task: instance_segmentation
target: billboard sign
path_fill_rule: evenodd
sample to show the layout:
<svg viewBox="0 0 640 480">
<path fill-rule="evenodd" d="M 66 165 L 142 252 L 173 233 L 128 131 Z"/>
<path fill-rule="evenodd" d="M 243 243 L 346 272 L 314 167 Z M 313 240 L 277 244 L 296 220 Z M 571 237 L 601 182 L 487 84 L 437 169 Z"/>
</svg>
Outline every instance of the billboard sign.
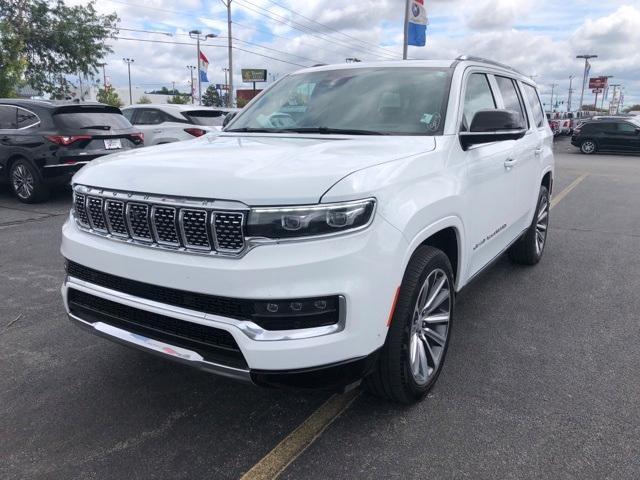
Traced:
<svg viewBox="0 0 640 480">
<path fill-rule="evenodd" d="M 589 88 L 592 89 L 602 89 L 606 87 L 607 83 L 607 77 L 602 76 L 600 77 L 591 77 L 589 80 Z"/>
<path fill-rule="evenodd" d="M 267 69 L 241 69 L 242 78 L 243 82 L 267 82 Z"/>
</svg>

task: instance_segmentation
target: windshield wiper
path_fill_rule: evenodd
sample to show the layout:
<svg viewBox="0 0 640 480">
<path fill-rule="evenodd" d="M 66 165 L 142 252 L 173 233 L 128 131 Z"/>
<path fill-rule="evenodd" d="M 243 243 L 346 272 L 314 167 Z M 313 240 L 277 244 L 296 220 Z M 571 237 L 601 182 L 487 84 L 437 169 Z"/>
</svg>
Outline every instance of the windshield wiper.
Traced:
<svg viewBox="0 0 640 480">
<path fill-rule="evenodd" d="M 292 128 L 282 129 L 286 132 L 305 133 L 334 134 L 355 135 L 389 135 L 388 133 L 368 130 L 351 129 L 347 129 L 324 127 L 312 127 Z"/>
<path fill-rule="evenodd" d="M 111 128 L 111 126 L 107 125 L 91 125 L 89 126 L 83 126 L 78 128 L 83 129 L 93 129 L 110 130 Z"/>
</svg>

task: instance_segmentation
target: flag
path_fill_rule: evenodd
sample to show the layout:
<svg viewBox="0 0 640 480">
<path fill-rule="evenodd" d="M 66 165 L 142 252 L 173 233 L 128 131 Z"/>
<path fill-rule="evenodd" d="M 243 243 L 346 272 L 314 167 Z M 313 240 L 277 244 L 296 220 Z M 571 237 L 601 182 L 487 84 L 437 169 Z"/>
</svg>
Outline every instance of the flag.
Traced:
<svg viewBox="0 0 640 480">
<path fill-rule="evenodd" d="M 199 72 L 199 77 L 201 82 L 209 82 L 207 75 L 207 73 L 209 62 L 207 58 L 203 53 L 201 50 L 199 53 L 199 66 L 198 64 Z"/>
<path fill-rule="evenodd" d="M 407 40 L 408 45 L 419 46 L 425 46 L 426 42 L 426 35 L 427 17 L 424 5 L 424 0 L 410 0 L 410 9 L 408 17 L 408 42 Z"/>
</svg>

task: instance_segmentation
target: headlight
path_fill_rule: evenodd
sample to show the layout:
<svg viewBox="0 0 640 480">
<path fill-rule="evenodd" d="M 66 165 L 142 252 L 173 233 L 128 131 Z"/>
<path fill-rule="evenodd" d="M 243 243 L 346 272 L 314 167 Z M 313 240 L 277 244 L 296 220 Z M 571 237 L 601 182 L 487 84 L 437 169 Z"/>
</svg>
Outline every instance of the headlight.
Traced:
<svg viewBox="0 0 640 480">
<path fill-rule="evenodd" d="M 293 207 L 277 207 L 255 208 L 251 210 L 247 224 L 247 236 L 252 237 L 258 237 L 274 239 L 319 236 L 346 232 L 366 227 L 371 222 L 375 208 L 375 199 L 370 199 L 358 201 L 311 206 Z"/>
</svg>

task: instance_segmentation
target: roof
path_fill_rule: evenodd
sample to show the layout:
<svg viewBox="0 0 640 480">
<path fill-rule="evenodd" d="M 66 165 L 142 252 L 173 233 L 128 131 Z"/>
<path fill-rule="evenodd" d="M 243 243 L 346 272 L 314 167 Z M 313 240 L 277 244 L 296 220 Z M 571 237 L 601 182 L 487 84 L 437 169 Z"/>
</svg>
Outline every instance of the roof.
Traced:
<svg viewBox="0 0 640 480">
<path fill-rule="evenodd" d="M 227 112 L 235 111 L 239 110 L 235 108 L 219 107 L 203 106 L 191 104 L 133 104 L 123 108 L 123 110 L 127 109 L 144 108 L 157 108 L 166 110 L 181 111 L 206 110 L 211 110 Z"/>
<path fill-rule="evenodd" d="M 107 107 L 109 106 L 98 102 L 85 102 L 63 101 L 40 100 L 36 100 L 16 98 L 0 98 L 0 104 L 10 104 L 27 108 L 55 109 L 60 107 L 69 106 L 98 106 Z"/>
</svg>

